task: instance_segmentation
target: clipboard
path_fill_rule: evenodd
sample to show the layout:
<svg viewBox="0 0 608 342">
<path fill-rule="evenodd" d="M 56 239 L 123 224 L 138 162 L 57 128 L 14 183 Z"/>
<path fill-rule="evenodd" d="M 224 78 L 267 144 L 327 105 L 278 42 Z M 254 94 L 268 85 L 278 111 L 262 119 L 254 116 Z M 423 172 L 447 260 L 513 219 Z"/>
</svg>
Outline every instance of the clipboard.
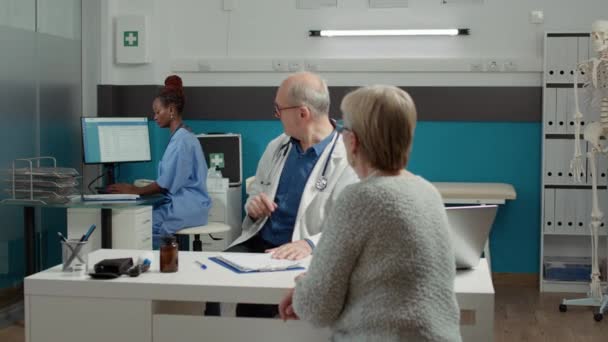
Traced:
<svg viewBox="0 0 608 342">
<path fill-rule="evenodd" d="M 298 265 L 285 268 L 277 269 L 265 269 L 243 270 L 238 268 L 232 265 L 217 257 L 209 257 L 208 259 L 234 272 L 238 274 L 258 273 L 265 272 L 281 272 L 286 271 L 303 270 L 307 269 L 305 267 Z"/>
</svg>

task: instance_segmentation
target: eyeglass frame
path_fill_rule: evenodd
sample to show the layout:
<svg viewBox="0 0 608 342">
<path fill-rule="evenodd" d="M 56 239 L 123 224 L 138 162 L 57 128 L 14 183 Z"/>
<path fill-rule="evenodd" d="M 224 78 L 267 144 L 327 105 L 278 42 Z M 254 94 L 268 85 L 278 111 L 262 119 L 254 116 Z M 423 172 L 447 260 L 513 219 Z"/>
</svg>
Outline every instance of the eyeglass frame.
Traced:
<svg viewBox="0 0 608 342">
<path fill-rule="evenodd" d="M 338 125 L 340 126 L 336 126 L 336 130 L 341 133 L 345 131 L 352 132 L 353 132 L 351 128 L 343 125 Z"/>
<path fill-rule="evenodd" d="M 305 106 L 303 105 L 290 106 L 282 108 L 275 102 L 274 105 L 274 114 L 273 114 L 275 118 L 281 118 L 282 114 L 281 111 L 286 110 L 298 108 Z"/>
<path fill-rule="evenodd" d="M 351 127 L 344 124 L 344 122 L 336 124 L 336 130 L 340 133 L 345 132 L 343 131 L 353 132 L 352 128 Z"/>
</svg>

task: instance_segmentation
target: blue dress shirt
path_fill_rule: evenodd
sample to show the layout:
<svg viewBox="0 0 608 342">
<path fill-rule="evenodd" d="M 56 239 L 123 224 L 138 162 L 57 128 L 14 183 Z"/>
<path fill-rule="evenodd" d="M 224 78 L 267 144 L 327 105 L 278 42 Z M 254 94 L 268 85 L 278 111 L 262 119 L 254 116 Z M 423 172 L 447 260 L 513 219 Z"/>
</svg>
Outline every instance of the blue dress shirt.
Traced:
<svg viewBox="0 0 608 342">
<path fill-rule="evenodd" d="M 292 146 L 286 160 L 282 171 L 274 201 L 277 205 L 277 209 L 273 213 L 266 222 L 259 233 L 263 240 L 273 245 L 278 246 L 291 242 L 295 223 L 303 191 L 309 177 L 313 169 L 324 150 L 334 138 L 335 131 L 328 136 L 305 151 L 302 151 L 299 141 L 293 138 L 291 140 Z"/>
</svg>

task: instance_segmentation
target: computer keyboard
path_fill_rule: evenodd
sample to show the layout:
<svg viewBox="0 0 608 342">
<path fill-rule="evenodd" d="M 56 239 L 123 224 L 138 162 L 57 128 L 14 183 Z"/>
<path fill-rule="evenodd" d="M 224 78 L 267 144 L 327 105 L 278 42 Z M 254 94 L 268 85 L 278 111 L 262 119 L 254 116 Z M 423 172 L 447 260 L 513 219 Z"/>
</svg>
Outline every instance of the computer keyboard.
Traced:
<svg viewBox="0 0 608 342">
<path fill-rule="evenodd" d="M 82 199 L 85 201 L 114 201 L 135 200 L 140 199 L 140 195 L 132 194 L 94 194 L 92 195 L 83 195 Z"/>
</svg>

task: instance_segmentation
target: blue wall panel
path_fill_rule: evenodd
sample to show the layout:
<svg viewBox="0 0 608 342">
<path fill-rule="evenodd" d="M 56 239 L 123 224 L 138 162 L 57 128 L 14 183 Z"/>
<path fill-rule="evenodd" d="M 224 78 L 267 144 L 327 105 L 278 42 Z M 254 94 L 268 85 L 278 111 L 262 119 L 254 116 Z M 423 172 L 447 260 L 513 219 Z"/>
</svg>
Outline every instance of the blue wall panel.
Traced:
<svg viewBox="0 0 608 342">
<path fill-rule="evenodd" d="M 491 235 L 491 249 L 494 272 L 512 272 L 529 273 L 538 272 L 539 264 L 541 123 L 420 122 L 417 127 L 409 169 L 431 181 L 474 182 L 497 182 L 513 184 L 517 193 L 517 200 L 509 202 L 499 210 Z M 243 178 L 254 175 L 257 163 L 268 142 L 283 131 L 279 121 L 207 121 L 197 120 L 185 122 L 197 133 L 220 132 L 241 133 L 243 143 Z M 157 161 L 161 158 L 169 137 L 168 130 L 157 128 L 155 122 L 150 122 L 153 162 L 125 165 L 121 166 L 121 180 L 131 182 L 137 178 L 155 178 Z"/>
</svg>

